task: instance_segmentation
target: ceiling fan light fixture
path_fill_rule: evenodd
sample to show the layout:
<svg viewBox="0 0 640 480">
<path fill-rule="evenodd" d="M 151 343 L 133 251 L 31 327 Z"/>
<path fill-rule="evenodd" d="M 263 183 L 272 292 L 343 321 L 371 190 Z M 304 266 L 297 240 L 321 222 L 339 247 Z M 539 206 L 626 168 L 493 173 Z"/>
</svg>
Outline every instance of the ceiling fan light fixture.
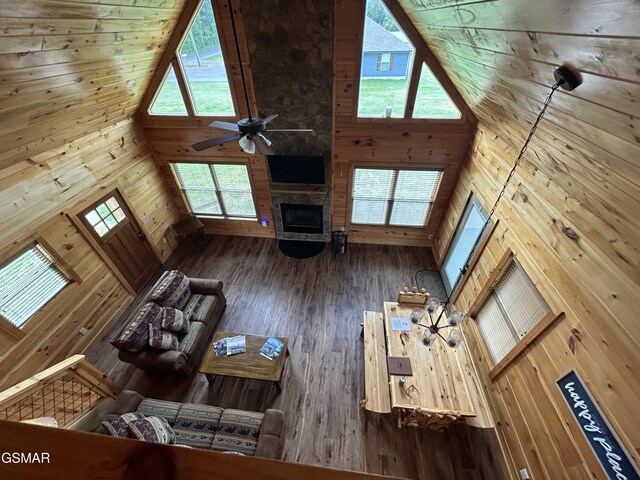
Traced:
<svg viewBox="0 0 640 480">
<path fill-rule="evenodd" d="M 256 148 L 255 143 L 250 139 L 248 135 L 244 135 L 239 141 L 239 144 L 241 148 L 245 153 L 250 154 L 255 154 Z"/>
</svg>

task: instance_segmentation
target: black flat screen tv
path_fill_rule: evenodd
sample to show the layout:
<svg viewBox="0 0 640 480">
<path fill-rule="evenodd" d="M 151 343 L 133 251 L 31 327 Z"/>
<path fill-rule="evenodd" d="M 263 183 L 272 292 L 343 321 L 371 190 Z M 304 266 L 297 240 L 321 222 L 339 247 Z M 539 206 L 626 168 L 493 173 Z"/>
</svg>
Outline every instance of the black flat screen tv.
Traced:
<svg viewBox="0 0 640 480">
<path fill-rule="evenodd" d="M 268 163 L 272 182 L 277 183 L 289 183 L 304 184 L 325 185 L 325 177 L 324 160 L 322 156 L 273 155 L 268 157 Z"/>
</svg>

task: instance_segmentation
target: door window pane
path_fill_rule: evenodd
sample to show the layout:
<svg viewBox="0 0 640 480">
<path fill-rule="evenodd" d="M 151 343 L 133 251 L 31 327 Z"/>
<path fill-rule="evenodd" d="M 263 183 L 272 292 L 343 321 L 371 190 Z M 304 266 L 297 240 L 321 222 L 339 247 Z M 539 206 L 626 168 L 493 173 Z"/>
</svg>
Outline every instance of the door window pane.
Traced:
<svg viewBox="0 0 640 480">
<path fill-rule="evenodd" d="M 119 223 L 126 218 L 118 202 L 115 197 L 110 197 L 110 198 L 85 214 L 87 221 L 91 224 L 98 235 L 102 237 L 112 229 Z"/>
<path fill-rule="evenodd" d="M 203 1 L 197 14 L 182 42 L 178 52 L 178 57 L 185 75 L 194 109 L 197 115 L 225 116 L 234 116 L 235 112 L 226 69 L 223 57 L 211 2 L 207 0 Z"/>
</svg>

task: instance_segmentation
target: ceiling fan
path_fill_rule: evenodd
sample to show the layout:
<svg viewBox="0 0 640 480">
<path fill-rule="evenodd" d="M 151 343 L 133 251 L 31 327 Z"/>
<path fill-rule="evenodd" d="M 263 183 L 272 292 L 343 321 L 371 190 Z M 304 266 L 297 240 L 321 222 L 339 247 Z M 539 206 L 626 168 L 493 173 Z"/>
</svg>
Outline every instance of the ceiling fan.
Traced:
<svg viewBox="0 0 640 480">
<path fill-rule="evenodd" d="M 195 151 L 201 151 L 208 148 L 226 143 L 231 141 L 238 140 L 242 150 L 249 154 L 254 154 L 256 150 L 263 155 L 273 155 L 274 152 L 271 147 L 272 143 L 261 133 L 266 131 L 271 132 L 279 131 L 282 132 L 312 132 L 312 129 L 292 129 L 266 130 L 266 125 L 278 116 L 278 114 L 271 115 L 264 119 L 251 115 L 251 110 L 240 51 L 233 9 L 229 1 L 232 26 L 236 49 L 239 61 L 243 87 L 247 110 L 249 114 L 248 118 L 241 119 L 236 123 L 217 121 L 212 122 L 209 126 L 231 131 L 231 133 L 193 144 L 192 147 Z"/>
</svg>

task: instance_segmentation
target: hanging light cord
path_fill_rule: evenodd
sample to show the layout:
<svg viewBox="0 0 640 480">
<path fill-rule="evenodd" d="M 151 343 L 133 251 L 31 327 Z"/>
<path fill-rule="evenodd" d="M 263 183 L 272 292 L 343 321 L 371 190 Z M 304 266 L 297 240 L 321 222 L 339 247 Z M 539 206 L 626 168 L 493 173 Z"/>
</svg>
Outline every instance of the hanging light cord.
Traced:
<svg viewBox="0 0 640 480">
<path fill-rule="evenodd" d="M 233 31 L 236 50 L 239 63 L 242 82 L 246 104 L 248 112 L 248 118 L 250 122 L 252 120 L 251 111 L 248 94 L 243 66 L 238 38 L 235 21 L 235 17 L 233 7 L 231 0 L 228 3 L 230 11 L 232 27 Z"/>
<path fill-rule="evenodd" d="M 551 90 L 544 102 L 543 107 L 537 117 L 531 128 L 523 146 L 520 151 L 518 156 L 504 183 L 500 192 L 489 214 L 480 231 L 459 275 L 458 276 L 455 283 L 442 308 L 442 310 L 435 324 L 437 326 L 439 325 L 441 318 L 449 304 L 459 284 L 466 273 L 475 250 L 479 244 L 485 231 L 490 223 L 493 215 L 508 186 L 528 147 L 529 143 L 534 135 L 540 122 L 544 116 L 554 94 L 564 81 L 560 81 L 551 87 Z"/>
</svg>

